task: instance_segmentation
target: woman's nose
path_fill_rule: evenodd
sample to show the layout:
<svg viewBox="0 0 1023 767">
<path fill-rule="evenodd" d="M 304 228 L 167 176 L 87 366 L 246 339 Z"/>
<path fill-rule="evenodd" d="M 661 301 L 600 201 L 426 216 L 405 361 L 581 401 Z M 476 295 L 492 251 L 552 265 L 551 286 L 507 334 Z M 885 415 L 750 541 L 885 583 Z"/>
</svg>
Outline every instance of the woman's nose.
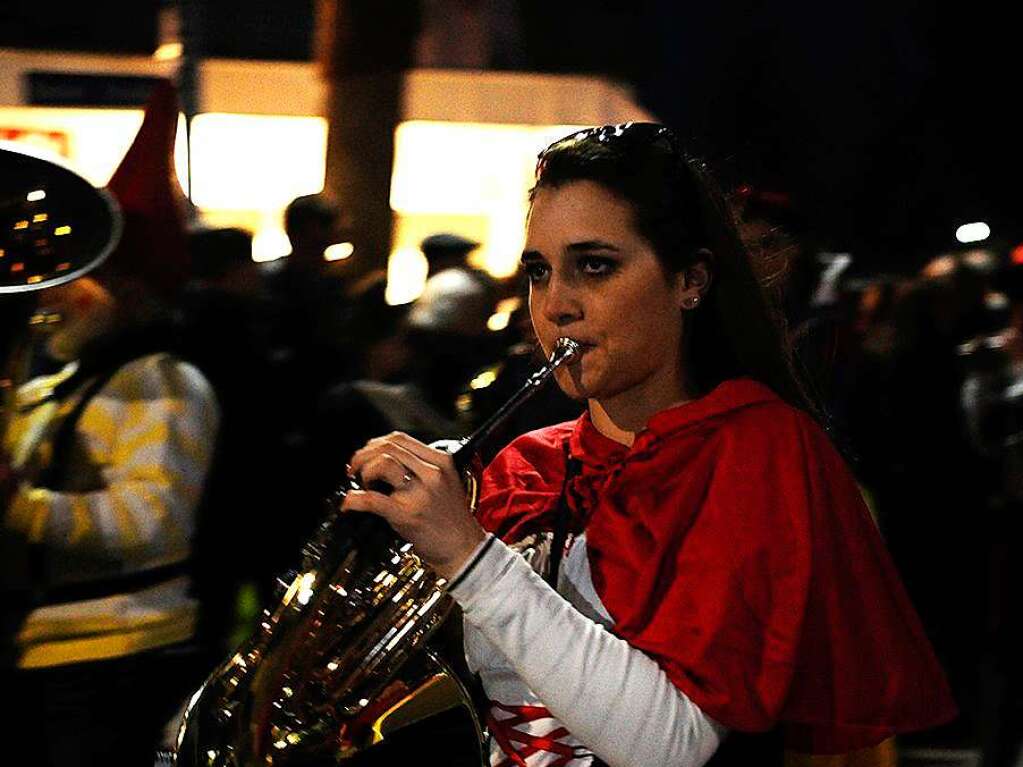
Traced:
<svg viewBox="0 0 1023 767">
<path fill-rule="evenodd" d="M 582 301 L 574 289 L 563 281 L 555 278 L 550 281 L 547 288 L 543 308 L 544 319 L 560 327 L 582 319 L 583 313 Z"/>
</svg>

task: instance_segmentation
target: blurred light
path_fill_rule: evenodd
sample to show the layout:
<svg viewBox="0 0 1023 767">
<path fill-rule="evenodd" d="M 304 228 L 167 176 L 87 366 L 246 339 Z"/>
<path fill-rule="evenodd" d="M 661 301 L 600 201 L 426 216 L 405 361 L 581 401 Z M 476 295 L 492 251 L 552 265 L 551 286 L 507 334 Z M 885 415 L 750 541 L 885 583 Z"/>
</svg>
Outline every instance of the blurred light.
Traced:
<svg viewBox="0 0 1023 767">
<path fill-rule="evenodd" d="M 14 224 L 14 230 L 20 230 L 27 229 L 30 223 L 26 220 L 20 220 Z"/>
<path fill-rule="evenodd" d="M 27 193 L 26 200 L 29 202 L 33 202 L 40 201 L 46 198 L 46 192 L 41 189 Z"/>
<path fill-rule="evenodd" d="M 495 311 L 487 321 L 487 326 L 490 331 L 500 331 L 506 329 L 509 325 L 512 314 L 520 307 L 522 302 L 519 297 L 511 297 L 500 301 L 495 308 Z"/>
<path fill-rule="evenodd" d="M 984 297 L 984 304 L 986 309 L 993 312 L 1002 311 L 1006 311 L 1010 305 L 1009 299 L 1004 293 L 996 291 L 988 291 Z"/>
<path fill-rule="evenodd" d="M 420 296 L 424 288 L 428 271 L 428 263 L 426 258 L 417 247 L 399 249 L 391 253 L 388 263 L 385 299 L 388 305 L 399 305 L 412 302 Z"/>
<path fill-rule="evenodd" d="M 192 162 L 193 202 L 201 208 L 228 210 L 282 211 L 294 197 L 322 192 L 325 176 L 327 126 L 325 119 L 317 117 L 277 116 L 206 113 L 195 116 L 192 126 Z"/>
<path fill-rule="evenodd" d="M 260 229 L 254 234 L 252 242 L 252 259 L 257 262 L 263 262 L 272 261 L 290 254 L 291 250 L 291 244 L 284 230 L 278 225 L 269 225 Z"/>
<path fill-rule="evenodd" d="M 343 243 L 336 243 L 326 248 L 324 252 L 324 259 L 329 262 L 344 260 L 351 257 L 354 252 L 354 245 L 348 241 Z"/>
<path fill-rule="evenodd" d="M 960 226 L 956 232 L 956 239 L 961 243 L 968 243 L 979 242 L 987 239 L 991 235 L 990 227 L 985 222 L 975 222 Z"/>
<path fill-rule="evenodd" d="M 1013 248 L 1010 254 L 1010 258 L 1013 263 L 1019 265 L 1023 265 L 1023 243 Z"/>
<path fill-rule="evenodd" d="M 71 233 L 72 229 L 69 225 L 58 226 L 54 231 L 54 236 L 63 236 Z"/>
<path fill-rule="evenodd" d="M 961 255 L 962 262 L 968 266 L 978 271 L 992 273 L 998 269 L 998 260 L 992 252 L 981 249 L 975 249 Z"/>
<path fill-rule="evenodd" d="M 35 275 L 28 277 L 26 282 L 29 284 L 36 284 L 42 281 L 43 278 L 42 275 Z"/>
<path fill-rule="evenodd" d="M 520 297 L 514 296 L 499 301 L 496 307 L 496 312 L 506 312 L 510 314 L 518 310 L 522 304 L 522 300 Z"/>
<path fill-rule="evenodd" d="M 297 594 L 297 599 L 300 604 L 305 605 L 309 602 L 313 595 L 313 587 L 316 577 L 314 573 L 310 572 L 306 572 L 301 577 Z"/>
<path fill-rule="evenodd" d="M 33 216 L 33 223 L 39 223 L 44 222 L 48 220 L 48 214 L 44 213 L 40 213 Z"/>
<path fill-rule="evenodd" d="M 171 42 L 160 45 L 153 54 L 153 59 L 163 61 L 178 59 L 183 55 L 183 45 L 179 42 Z"/>
<path fill-rule="evenodd" d="M 497 379 L 496 371 L 492 370 L 486 370 L 475 377 L 470 383 L 470 389 L 477 390 L 485 388 L 491 385 Z"/>
<path fill-rule="evenodd" d="M 926 265 L 921 273 L 926 277 L 933 279 L 944 277 L 954 272 L 956 267 L 956 261 L 954 257 L 948 255 L 944 255 L 934 259 Z"/>
<path fill-rule="evenodd" d="M 506 329 L 510 323 L 511 313 L 507 312 L 496 312 L 488 318 L 487 324 L 487 328 L 491 331 L 497 332 Z"/>
<path fill-rule="evenodd" d="M 12 273 L 24 271 L 24 262 L 16 262 L 11 265 L 10 270 Z"/>
</svg>

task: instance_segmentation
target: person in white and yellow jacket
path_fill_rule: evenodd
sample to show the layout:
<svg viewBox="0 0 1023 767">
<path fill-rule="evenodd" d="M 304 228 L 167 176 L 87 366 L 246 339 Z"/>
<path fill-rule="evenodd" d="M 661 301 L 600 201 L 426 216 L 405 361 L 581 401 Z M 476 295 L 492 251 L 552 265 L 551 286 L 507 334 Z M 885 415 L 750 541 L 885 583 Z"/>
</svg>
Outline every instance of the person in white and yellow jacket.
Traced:
<svg viewBox="0 0 1023 767">
<path fill-rule="evenodd" d="M 162 82 L 155 90 L 138 136 L 107 187 L 122 209 L 124 225 L 119 244 L 106 261 L 85 276 L 39 292 L 39 306 L 59 323 L 46 323 L 45 352 L 58 372 L 33 378 L 19 389 L 0 453 L 0 499 L 5 541 L 21 548 L 22 588 L 8 591 L 25 595 L 23 603 L 2 605 L 17 618 L 15 633 L 3 643 L 16 669 L 6 669 L 3 689 L 14 710 L 4 721 L 39 766 L 83 767 L 151 764 L 163 726 L 201 674 L 194 645 L 198 605 L 192 594 L 196 529 L 221 417 L 211 385 L 198 370 L 172 351 L 178 340 L 162 321 L 188 272 L 181 193 L 173 179 L 171 156 L 179 109 L 171 84 Z"/>
<path fill-rule="evenodd" d="M 68 363 L 58 373 L 33 379 L 20 388 L 5 447 L 16 483 L 7 504 L 5 526 L 27 543 L 32 602 L 13 643 L 17 659 L 16 687 L 28 725 L 50 756 L 38 764 L 128 764 L 150 753 L 157 731 L 186 690 L 179 685 L 189 676 L 189 641 L 194 637 L 198 606 L 190 593 L 190 569 L 197 510 L 214 449 L 219 416 L 211 386 L 197 369 L 164 350 L 165 336 L 123 318 L 117 293 L 98 279 L 86 277 L 44 292 L 43 302 L 64 316 L 63 327 L 48 339 L 49 353 Z"/>
</svg>

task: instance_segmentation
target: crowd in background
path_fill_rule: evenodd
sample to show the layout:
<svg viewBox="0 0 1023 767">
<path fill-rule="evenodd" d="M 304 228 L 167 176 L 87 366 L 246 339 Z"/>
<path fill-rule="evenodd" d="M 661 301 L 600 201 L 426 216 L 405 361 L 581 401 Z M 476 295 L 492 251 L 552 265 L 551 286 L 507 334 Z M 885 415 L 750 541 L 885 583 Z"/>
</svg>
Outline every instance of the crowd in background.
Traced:
<svg viewBox="0 0 1023 767">
<path fill-rule="evenodd" d="M 251 236 L 242 230 L 193 227 L 186 236 L 192 274 L 160 304 L 174 354 L 204 377 L 219 409 L 195 514 L 194 552 L 189 561 L 198 601 L 201 651 L 191 668 L 193 682 L 254 623 L 326 510 L 323 501 L 343 479 L 348 454 L 372 436 L 398 429 L 426 441 L 465 435 L 520 385 L 539 361 L 529 323 L 524 283 L 517 278 L 501 282 L 471 266 L 468 257 L 479 243 L 441 233 L 422 242 L 431 270 L 422 296 L 410 305 L 390 306 L 385 299 L 386 274 L 359 272 L 357 252 L 346 261 L 327 262 L 323 250 L 345 239 L 344 209 L 322 195 L 299 198 L 288 207 L 286 225 L 293 253 L 282 261 L 260 266 L 251 260 Z M 986 766 L 1012 764 L 1020 747 L 1021 708 L 1019 589 L 1019 523 L 1023 492 L 1023 451 L 1018 411 L 1023 391 L 1023 268 L 1003 252 L 976 249 L 940 255 L 915 274 L 867 272 L 853 256 L 823 255 L 807 250 L 778 223 L 748 210 L 744 232 L 765 266 L 765 278 L 787 318 L 797 364 L 820 404 L 826 425 L 849 460 L 948 674 L 961 711 L 961 718 L 941 732 L 923 734 L 920 741 L 982 749 Z M 574 417 L 581 408 L 552 387 L 514 417 L 487 451 L 532 428 Z M 513 308 L 503 322 L 492 322 L 501 301 Z M 35 372 L 48 373 L 42 356 Z"/>
</svg>

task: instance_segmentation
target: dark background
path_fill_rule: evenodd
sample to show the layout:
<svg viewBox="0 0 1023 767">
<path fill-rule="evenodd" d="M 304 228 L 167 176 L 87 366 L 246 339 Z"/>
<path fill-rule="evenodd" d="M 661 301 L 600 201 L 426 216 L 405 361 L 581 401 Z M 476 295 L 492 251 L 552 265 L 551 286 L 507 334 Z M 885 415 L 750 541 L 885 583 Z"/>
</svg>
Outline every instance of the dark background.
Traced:
<svg viewBox="0 0 1023 767">
<path fill-rule="evenodd" d="M 1014 115 L 1020 87 L 1019 29 L 1008 11 L 991 2 L 944 4 L 911 0 L 883 3 L 757 3 L 736 1 L 686 3 L 673 0 L 519 0 L 521 52 L 512 66 L 537 71 L 598 73 L 633 85 L 643 106 L 680 130 L 728 181 L 787 193 L 821 249 L 852 250 L 881 269 L 904 270 L 955 246 L 955 227 L 970 220 L 986 220 L 993 228 L 992 247 L 1003 251 L 1022 241 L 1019 180 L 1023 166 Z M 0 5 L 0 46 L 149 54 L 156 46 L 158 1 L 81 3 L 10 0 Z M 304 61 L 312 56 L 314 0 L 205 0 L 201 5 L 206 56 Z"/>
</svg>

